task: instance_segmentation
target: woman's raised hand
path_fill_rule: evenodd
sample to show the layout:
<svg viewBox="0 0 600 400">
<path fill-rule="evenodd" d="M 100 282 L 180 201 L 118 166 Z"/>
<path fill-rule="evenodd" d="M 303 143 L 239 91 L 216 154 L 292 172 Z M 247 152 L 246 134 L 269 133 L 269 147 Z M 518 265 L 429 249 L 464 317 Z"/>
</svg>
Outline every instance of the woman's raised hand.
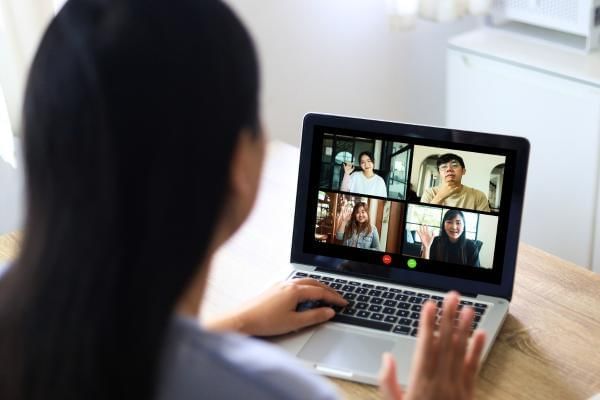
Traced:
<svg viewBox="0 0 600 400">
<path fill-rule="evenodd" d="M 422 243 L 426 248 L 430 248 L 434 237 L 433 233 L 428 227 L 424 225 L 420 225 L 418 233 Z"/>
<path fill-rule="evenodd" d="M 343 163 L 344 169 L 344 171 L 345 175 L 349 175 L 353 172 L 355 168 L 352 163 Z"/>
<path fill-rule="evenodd" d="M 344 223 L 348 223 L 350 221 L 353 209 L 353 207 L 349 204 L 344 204 L 342 207 L 341 214 L 341 218 Z"/>
<path fill-rule="evenodd" d="M 431 400 L 436 399 L 469 400 L 474 398 L 475 379 L 478 371 L 479 362 L 485 341 L 485 332 L 477 330 L 473 333 L 469 344 L 469 338 L 474 312 L 472 308 L 466 306 L 459 314 L 458 309 L 459 297 L 457 292 L 450 292 L 445 298 L 438 328 L 436 328 L 436 304 L 431 301 L 426 302 L 422 308 L 416 348 L 406 393 L 403 392 L 396 380 L 396 363 L 389 353 L 384 354 L 379 381 L 383 398 L 387 400 Z"/>
</svg>

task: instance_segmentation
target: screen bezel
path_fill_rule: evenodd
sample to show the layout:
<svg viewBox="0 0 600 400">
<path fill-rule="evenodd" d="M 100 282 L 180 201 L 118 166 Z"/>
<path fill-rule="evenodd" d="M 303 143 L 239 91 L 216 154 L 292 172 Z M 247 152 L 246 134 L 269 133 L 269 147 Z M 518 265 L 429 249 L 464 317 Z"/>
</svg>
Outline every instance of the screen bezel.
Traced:
<svg viewBox="0 0 600 400">
<path fill-rule="evenodd" d="M 527 139 L 519 137 L 464 131 L 428 126 L 311 113 L 305 116 L 303 126 L 291 256 L 291 262 L 315 266 L 321 270 L 385 281 L 442 290 L 457 290 L 463 294 L 474 295 L 480 294 L 510 299 L 512 295 L 522 213 L 530 144 Z M 308 253 L 304 251 L 309 226 L 306 222 L 311 202 L 310 174 L 306 171 L 312 171 L 320 153 L 314 151 L 315 131 L 316 127 L 323 128 L 367 132 L 373 135 L 393 136 L 401 139 L 434 141 L 451 145 L 475 146 L 479 148 L 489 148 L 490 152 L 506 151 L 511 153 L 513 176 L 512 190 L 501 197 L 510 203 L 504 204 L 499 223 L 506 227 L 503 256 L 498 283 L 492 283 L 441 275 L 414 270 L 394 268 L 368 263 L 360 263 L 346 259 Z M 357 267 L 341 270 L 340 266 L 349 263 Z M 369 270 L 369 274 L 360 274 L 363 269 Z"/>
</svg>

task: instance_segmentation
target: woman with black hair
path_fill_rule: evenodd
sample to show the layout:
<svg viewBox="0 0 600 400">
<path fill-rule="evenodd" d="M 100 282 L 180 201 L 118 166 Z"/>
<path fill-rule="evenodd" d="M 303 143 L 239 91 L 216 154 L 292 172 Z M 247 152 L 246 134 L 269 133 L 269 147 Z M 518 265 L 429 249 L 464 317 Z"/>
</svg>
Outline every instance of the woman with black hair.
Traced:
<svg viewBox="0 0 600 400">
<path fill-rule="evenodd" d="M 372 196 L 387 197 L 387 191 L 385 183 L 382 177 L 378 175 L 374 172 L 374 156 L 369 152 L 365 151 L 360 153 L 358 158 L 360 166 L 359 171 L 355 172 L 355 167 L 351 164 L 344 163 L 344 175 L 340 186 L 340 190 L 348 192 L 357 193 Z"/>
<path fill-rule="evenodd" d="M 426 259 L 476 267 L 480 267 L 479 250 L 473 241 L 466 238 L 464 213 L 458 210 L 448 210 L 444 215 L 441 229 L 438 237 L 434 237 L 429 229 L 421 224 L 419 231 L 419 235 L 422 243 L 422 252 L 421 256 Z"/>
<path fill-rule="evenodd" d="M 200 326 L 197 321 L 212 257 L 218 247 L 234 233 L 250 213 L 256 194 L 265 147 L 258 111 L 258 66 L 251 38 L 229 7 L 217 0 L 69 0 L 48 27 L 33 62 L 27 84 L 24 108 L 24 139 L 26 186 L 26 218 L 20 255 L 0 279 L 0 398 L 4 400 L 213 399 L 313 399 L 337 397 L 330 386 L 269 345 L 228 331 L 257 336 L 279 335 L 330 319 L 335 313 L 330 306 L 297 313 L 298 303 L 312 299 L 339 306 L 347 304 L 338 293 L 310 278 L 277 285 L 261 298 L 228 315 Z M 453 292 L 446 301 L 441 335 L 434 335 L 435 305 L 425 305 L 419 339 L 423 344 L 413 371 L 413 389 L 428 394 L 427 388 L 440 387 L 447 393 L 472 395 L 474 378 L 483 344 L 483 334 L 476 334 L 472 350 L 465 352 L 473 311 L 464 311 L 460 328 L 451 323 L 459 298 Z M 393 360 L 386 358 L 381 387 L 390 399 L 399 396 Z M 457 368 L 430 369 L 432 345 L 444 360 L 460 360 Z M 453 335 L 463 340 L 459 346 L 447 346 Z"/>
</svg>

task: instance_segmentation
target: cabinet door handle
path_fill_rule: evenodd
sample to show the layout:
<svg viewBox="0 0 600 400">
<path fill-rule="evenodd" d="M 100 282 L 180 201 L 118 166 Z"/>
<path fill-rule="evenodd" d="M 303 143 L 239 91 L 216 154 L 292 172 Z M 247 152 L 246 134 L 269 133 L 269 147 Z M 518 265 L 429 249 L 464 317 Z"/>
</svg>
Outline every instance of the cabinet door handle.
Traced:
<svg viewBox="0 0 600 400">
<path fill-rule="evenodd" d="M 471 67 L 471 64 L 470 59 L 467 55 L 463 54 L 462 53 L 461 58 L 465 66 L 470 67 Z"/>
</svg>

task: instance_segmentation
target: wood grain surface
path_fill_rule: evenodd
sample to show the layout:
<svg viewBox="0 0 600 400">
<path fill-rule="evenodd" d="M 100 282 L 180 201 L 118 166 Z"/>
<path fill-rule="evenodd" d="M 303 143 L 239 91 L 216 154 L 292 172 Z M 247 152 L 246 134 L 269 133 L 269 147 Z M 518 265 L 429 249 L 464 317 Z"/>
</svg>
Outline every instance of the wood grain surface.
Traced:
<svg viewBox="0 0 600 400">
<path fill-rule="evenodd" d="M 480 373 L 477 389 L 477 399 L 566 399 L 586 399 L 600 391 L 600 277 L 594 273 L 525 244 L 520 245 L 514 295 L 507 319 Z M 375 387 L 339 380 L 334 380 L 349 399 L 380 399 Z"/>
</svg>

